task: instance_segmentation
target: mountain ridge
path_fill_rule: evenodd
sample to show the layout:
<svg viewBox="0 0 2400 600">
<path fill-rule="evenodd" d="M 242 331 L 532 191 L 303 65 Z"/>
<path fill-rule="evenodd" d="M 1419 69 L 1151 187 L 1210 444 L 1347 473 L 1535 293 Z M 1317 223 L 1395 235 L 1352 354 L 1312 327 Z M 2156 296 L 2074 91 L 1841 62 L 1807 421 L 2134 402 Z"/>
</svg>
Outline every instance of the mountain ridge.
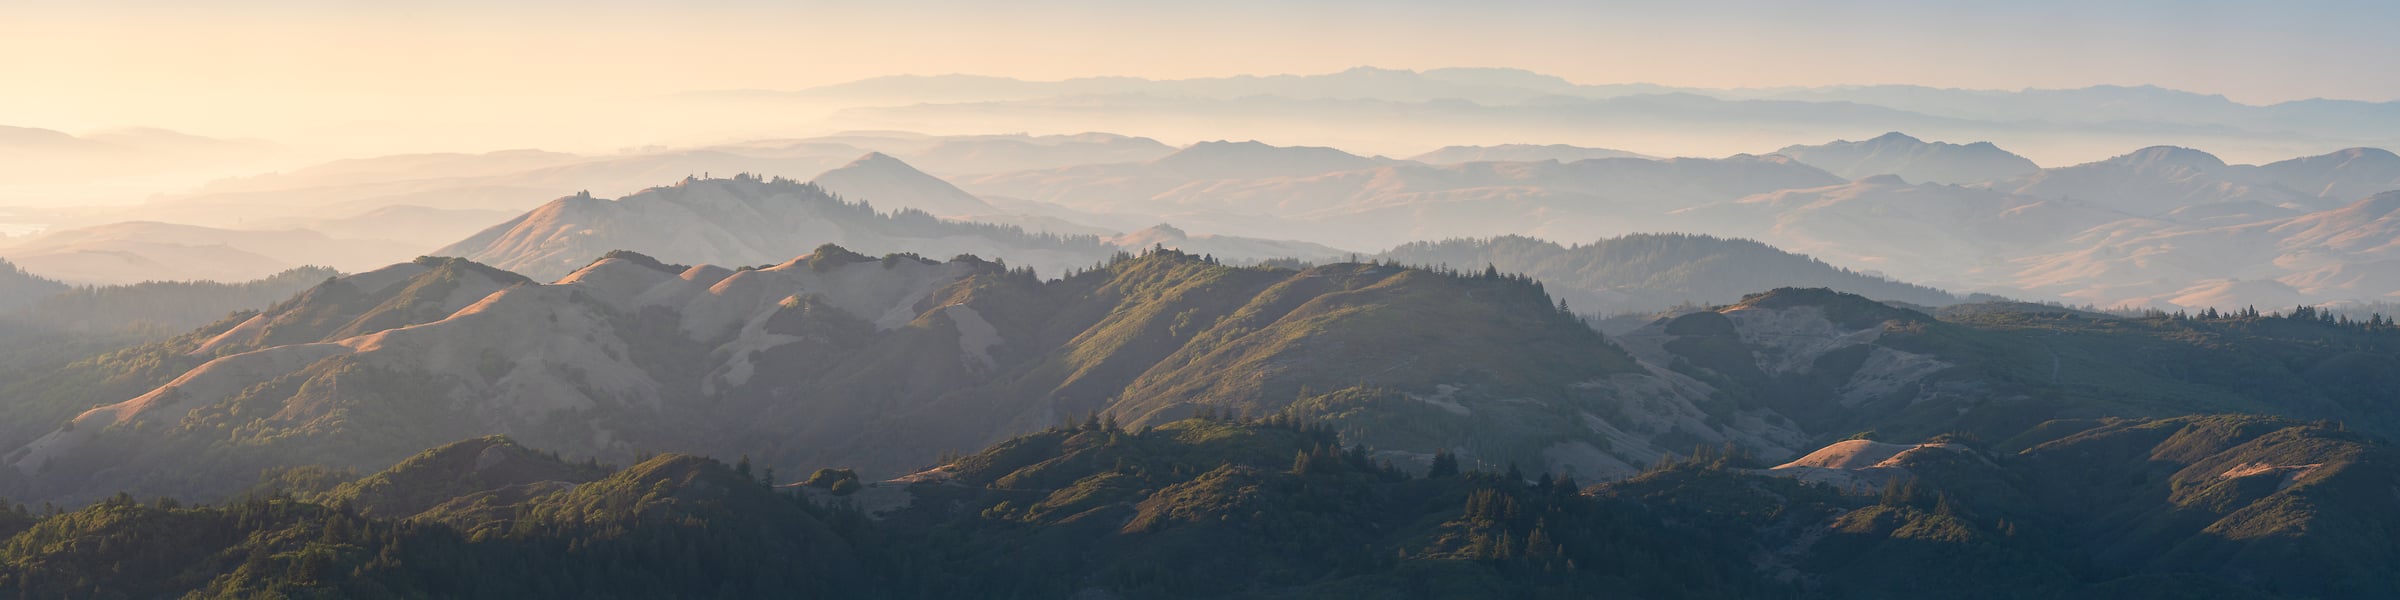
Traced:
<svg viewBox="0 0 2400 600">
<path fill-rule="evenodd" d="M 124 455 L 163 465 L 210 455 L 216 463 L 266 468 L 293 451 L 348 468 L 378 469 L 426 440 L 506 433 L 572 454 L 622 460 L 636 444 L 662 444 L 720 453 L 738 448 L 787 467 L 806 455 L 886 472 L 942 452 L 1045 426 L 1069 415 L 1105 410 L 1133 423 L 1163 422 L 1202 410 L 1276 412 L 1297 404 L 1336 420 L 1378 420 L 1385 411 L 1358 406 L 1438 407 L 1432 421 L 1507 418 L 1553 442 L 1506 442 L 1502 432 L 1446 429 L 1389 438 L 1393 450 L 1423 453 L 1447 444 L 1475 450 L 1480 461 L 1573 462 L 1590 477 L 1649 460 L 1657 432 L 1592 429 L 1570 419 L 1597 411 L 1669 425 L 1699 418 L 1688 397 L 1637 408 L 1607 408 L 1616 389 L 1670 386 L 1555 306 L 1537 283 L 1519 276 L 1346 263 L 1294 270 L 1223 265 L 1174 249 L 1127 255 L 1056 281 L 969 256 L 941 262 L 898 253 L 876 259 L 829 245 L 780 265 L 743 269 L 675 265 L 634 253 L 612 253 L 549 285 L 460 259 L 429 259 L 331 281 L 264 313 L 209 328 L 150 351 L 172 355 L 154 389 L 96 409 L 10 453 L 0 487 L 53 491 L 115 487 L 224 490 L 183 476 L 108 467 Z M 1720 432 L 1689 425 L 1685 434 L 1779 449 L 1792 435 L 1762 423 Z M 1572 460 L 1544 455 L 1552 445 L 1590 454 Z M 352 438 L 369 430 L 391 432 L 365 444 Z M 1255 373 L 1238 381 L 1216 377 L 1229 369 Z M 1546 349 L 1537 356 L 1519 357 L 1517 347 Z"/>
</svg>

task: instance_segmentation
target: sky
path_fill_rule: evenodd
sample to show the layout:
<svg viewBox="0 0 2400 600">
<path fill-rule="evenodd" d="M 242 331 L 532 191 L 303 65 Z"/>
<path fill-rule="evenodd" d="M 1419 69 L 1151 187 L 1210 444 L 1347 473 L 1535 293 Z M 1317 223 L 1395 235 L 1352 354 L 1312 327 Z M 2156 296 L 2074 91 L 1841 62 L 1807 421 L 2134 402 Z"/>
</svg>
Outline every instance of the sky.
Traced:
<svg viewBox="0 0 2400 600">
<path fill-rule="evenodd" d="M 220 137 L 284 138 L 340 129 L 448 134 L 510 121 L 586 122 L 626 108 L 597 102 L 713 89 L 795 89 L 883 75 L 966 73 L 1040 79 L 1119 74 L 1155 78 L 1331 72 L 1362 65 L 1416 69 L 1462 66 L 1520 67 L 1585 83 L 1643 82 L 1704 88 L 1894 83 L 2000 89 L 2149 83 L 2261 104 L 2309 97 L 2400 100 L 2400 53 L 2386 49 L 2383 25 L 2400 20 L 2400 2 L 2235 3 L 2207 1 L 1817 2 L 1291 1 L 1166 2 L 1073 0 L 981 2 L 699 0 L 686 2 L 429 0 L 409 2 L 12 0 L 0 8 L 0 124 L 79 131 L 155 125 Z"/>
</svg>

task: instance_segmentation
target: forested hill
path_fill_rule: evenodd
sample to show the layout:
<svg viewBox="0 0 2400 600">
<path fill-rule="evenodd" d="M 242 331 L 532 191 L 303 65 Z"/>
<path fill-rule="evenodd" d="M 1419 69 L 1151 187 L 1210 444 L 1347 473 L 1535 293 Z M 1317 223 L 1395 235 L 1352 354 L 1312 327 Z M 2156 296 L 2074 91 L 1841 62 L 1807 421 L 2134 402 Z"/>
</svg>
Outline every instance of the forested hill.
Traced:
<svg viewBox="0 0 2400 600">
<path fill-rule="evenodd" d="M 57 329 L 81 332 L 103 332 L 131 328 L 183 332 L 224 318 L 230 313 L 264 308 L 340 274 L 327 267 L 300 267 L 253 281 L 230 283 L 203 281 L 146 282 L 133 284 L 64 288 L 20 306 L 12 313 L 0 314 Z"/>
<path fill-rule="evenodd" d="M 1525 274 L 1545 283 L 1551 293 L 1565 299 L 1579 312 L 1606 313 L 1655 310 L 1678 305 L 1710 306 L 1735 303 L 1747 294 L 1780 287 L 1822 287 L 1878 299 L 1935 307 L 1959 301 L 1944 291 L 1844 269 L 1754 241 L 1688 234 L 1637 234 L 1566 246 L 1523 236 L 1421 242 L 1399 246 L 1378 257 L 1406 264 L 1448 265 L 1467 269 L 1491 265 L 1502 271 Z"/>
<path fill-rule="evenodd" d="M 652 456 L 622 470 L 568 462 L 496 437 L 437 447 L 368 478 L 315 468 L 272 473 L 244 498 L 216 506 L 118 496 L 75 511 L 0 509 L 0 588 L 21 597 L 270 597 L 615 598 L 714 597 L 885 598 L 1886 598 L 2381 598 L 2400 592 L 2382 575 L 2400 567 L 2388 497 L 2400 469 L 2387 443 L 2332 427 L 2253 417 L 2051 422 L 2034 434 L 1998 443 L 1953 436 L 1915 445 L 1844 441 L 1789 465 L 1770 466 L 1735 448 L 1662 461 L 1627 479 L 1589 486 L 1553 473 L 1477 470 L 1444 452 L 1421 470 L 1377 460 L 1373 448 L 1342 445 L 1334 430 L 1284 415 L 1250 420 L 1210 414 L 1138 428 L 1099 418 L 1024 435 L 903 479 L 864 482 L 848 469 L 821 469 L 806 477 L 684 455 Z"/>
<path fill-rule="evenodd" d="M 26 272 L 13 263 L 0 258 L 0 311 L 12 309 L 67 289 L 65 284 L 36 276 Z"/>
</svg>

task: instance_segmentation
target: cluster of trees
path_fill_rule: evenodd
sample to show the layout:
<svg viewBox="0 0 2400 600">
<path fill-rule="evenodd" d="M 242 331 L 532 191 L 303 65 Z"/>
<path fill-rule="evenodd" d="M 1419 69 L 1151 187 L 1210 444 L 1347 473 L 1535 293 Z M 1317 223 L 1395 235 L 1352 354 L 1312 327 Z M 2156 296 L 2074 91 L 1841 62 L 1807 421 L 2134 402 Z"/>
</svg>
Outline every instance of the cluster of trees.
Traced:
<svg viewBox="0 0 2400 600">
<path fill-rule="evenodd" d="M 1364 445 L 1341 446 L 1325 427 L 1282 415 L 1248 418 L 1205 409 L 1201 417 L 1140 432 L 1115 431 L 1104 416 L 1053 428 L 959 462 L 962 481 L 1003 481 L 1002 487 L 963 497 L 919 496 L 922 511 L 979 512 L 985 519 L 946 523 L 923 531 L 963 537 L 969 545 L 1070 551 L 1086 558 L 1066 563 L 1032 551 L 1000 563 L 929 574 L 934 589 L 1005 596 L 1072 595 L 1082 589 L 1071 582 L 1094 580 L 1125 597 L 1210 597 L 1266 594 L 1312 597 L 1439 597 L 1480 594 L 1513 597 L 1584 597 L 1606 591 L 1641 590 L 1658 597 L 1734 596 L 1775 587 L 1749 572 L 1729 549 L 1710 547 L 1697 552 L 1640 505 L 1588 496 L 1572 478 L 1466 469 L 1445 449 L 1423 477 L 1375 459 Z M 1094 536 L 1073 524 L 1127 518 L 1122 533 Z M 1267 469 L 1260 444 L 1285 447 L 1289 467 Z M 905 526 L 923 515 L 911 510 L 884 521 Z M 1121 497 L 1123 505 L 1094 500 Z"/>
<path fill-rule="evenodd" d="M 619 488 L 589 499 L 571 493 L 485 517 L 396 519 L 365 516 L 346 506 L 313 504 L 285 495 L 253 496 L 219 506 L 186 506 L 167 499 L 145 505 L 123 495 L 77 511 L 50 515 L 12 533 L 10 517 L 0 514 L 0 532 L 13 534 L 0 549 L 0 593 L 25 598 L 188 597 L 213 598 L 285 597 L 612 598 L 700 597 L 856 597 L 873 589 L 841 539 L 818 523 L 834 512 L 788 496 L 770 503 L 742 502 L 737 496 L 771 497 L 752 480 L 730 497 L 690 501 L 645 497 Z M 712 485 L 742 485 L 746 480 L 704 475 Z M 730 471 L 716 464 L 706 471 Z"/>
<path fill-rule="evenodd" d="M 13 263 L 0 258 L 0 310 L 9 309 L 55 294 L 68 288 L 65 284 L 28 273 Z"/>
<path fill-rule="evenodd" d="M 805 486 L 822 489 L 837 497 L 853 494 L 863 487 L 858 475 L 853 469 L 841 468 L 827 468 L 817 470 L 801 483 Z M 771 470 L 767 477 L 772 482 Z"/>
<path fill-rule="evenodd" d="M 10 308 L 0 318 L 76 333 L 139 333 L 154 338 L 169 336 L 223 319 L 230 313 L 254 310 L 273 304 L 339 275 L 332 268 L 298 267 L 255 281 L 232 283 L 204 281 L 150 282 L 121 285 L 40 287 L 41 293 L 9 302 L 7 289 L 0 289 L 0 308 Z M 14 266 L 0 262 L 0 288 L 7 288 L 5 270 Z"/>
<path fill-rule="evenodd" d="M 2194 312 L 2180 309 L 2171 313 L 2157 309 L 2145 309 L 2137 314 L 2142 317 L 2151 319 L 2217 321 L 2272 319 L 2325 323 L 2347 328 L 2355 328 L 2371 330 L 2400 327 L 2400 324 L 2378 312 L 2369 313 L 2364 319 L 2353 319 L 2349 312 L 2308 305 L 2298 305 L 2288 312 L 2276 311 L 2263 313 L 2253 305 L 2230 311 L 2220 311 L 2213 307 Z"/>
</svg>

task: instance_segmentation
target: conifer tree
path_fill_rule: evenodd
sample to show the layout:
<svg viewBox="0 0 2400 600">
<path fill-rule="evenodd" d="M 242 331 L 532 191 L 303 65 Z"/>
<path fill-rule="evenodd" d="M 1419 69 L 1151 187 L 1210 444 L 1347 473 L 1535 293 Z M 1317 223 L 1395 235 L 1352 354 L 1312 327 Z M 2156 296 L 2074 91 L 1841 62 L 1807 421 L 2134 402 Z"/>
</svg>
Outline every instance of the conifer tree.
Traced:
<svg viewBox="0 0 2400 600">
<path fill-rule="evenodd" d="M 1459 466 L 1456 456 L 1446 449 L 1439 449 L 1434 455 L 1427 473 L 1427 478 L 1439 478 L 1455 476 L 1459 473 Z"/>
</svg>

